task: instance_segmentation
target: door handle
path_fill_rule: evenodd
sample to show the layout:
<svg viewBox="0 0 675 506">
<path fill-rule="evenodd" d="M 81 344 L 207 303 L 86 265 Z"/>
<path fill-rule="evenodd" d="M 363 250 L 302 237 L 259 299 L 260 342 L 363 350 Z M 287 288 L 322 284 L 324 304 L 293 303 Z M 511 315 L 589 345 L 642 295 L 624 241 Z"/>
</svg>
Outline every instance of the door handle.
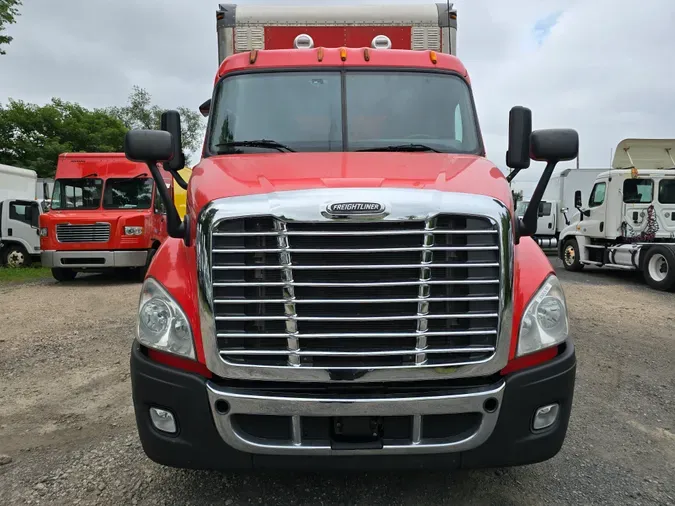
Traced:
<svg viewBox="0 0 675 506">
<path fill-rule="evenodd" d="M 8 228 L 8 236 L 12 236 L 13 234 L 13 230 L 12 228 Z"/>
</svg>

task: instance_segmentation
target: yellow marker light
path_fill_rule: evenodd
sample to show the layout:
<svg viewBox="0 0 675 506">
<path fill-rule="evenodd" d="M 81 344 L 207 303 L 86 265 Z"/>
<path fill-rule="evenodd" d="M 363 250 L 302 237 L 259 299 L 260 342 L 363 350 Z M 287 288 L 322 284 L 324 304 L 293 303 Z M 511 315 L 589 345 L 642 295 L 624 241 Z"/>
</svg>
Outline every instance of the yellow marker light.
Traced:
<svg viewBox="0 0 675 506">
<path fill-rule="evenodd" d="M 250 64 L 254 64 L 256 62 L 258 54 L 258 50 L 254 49 L 250 51 Z"/>
<path fill-rule="evenodd" d="M 324 57 L 324 49 L 323 47 L 319 47 L 317 51 L 317 57 L 319 62 L 322 62 Z"/>
<path fill-rule="evenodd" d="M 435 51 L 430 51 L 429 56 L 430 54 L 430 59 L 433 64 L 436 64 L 437 62 L 437 55 Z"/>
<path fill-rule="evenodd" d="M 366 61 L 370 61 L 370 55 L 369 50 L 370 49 L 366 48 L 364 50 L 364 60 Z"/>
<path fill-rule="evenodd" d="M 347 57 L 347 49 L 343 47 L 341 48 L 340 49 L 340 56 L 342 61 L 346 61 Z"/>
</svg>

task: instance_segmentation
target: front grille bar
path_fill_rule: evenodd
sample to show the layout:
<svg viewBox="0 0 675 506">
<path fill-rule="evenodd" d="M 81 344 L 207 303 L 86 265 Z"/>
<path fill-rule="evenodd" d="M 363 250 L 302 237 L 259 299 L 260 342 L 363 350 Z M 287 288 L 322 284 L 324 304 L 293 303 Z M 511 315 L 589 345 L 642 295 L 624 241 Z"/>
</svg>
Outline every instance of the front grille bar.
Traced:
<svg viewBox="0 0 675 506">
<path fill-rule="evenodd" d="M 303 333 L 302 338 L 369 338 L 373 337 L 377 338 L 406 337 L 418 337 L 422 334 L 429 336 L 455 336 L 459 337 L 470 336 L 496 335 L 496 331 L 492 330 L 475 330 L 473 331 L 455 331 L 419 332 L 397 333 L 398 332 L 389 333 Z M 235 338 L 247 338 L 252 337 L 256 338 L 271 337 L 286 337 L 287 334 L 277 333 L 266 333 L 262 334 L 256 333 L 217 333 L 218 337 L 237 339 Z"/>
<path fill-rule="evenodd" d="M 291 236 L 361 236 L 364 232 L 356 231 L 288 231 L 286 235 Z M 435 229 L 434 234 L 463 235 L 475 235 L 498 234 L 497 230 L 490 229 L 480 230 L 455 230 Z M 246 237 L 277 236 L 277 232 L 215 232 L 211 235 L 215 237 Z M 369 231 L 368 235 L 372 236 L 411 235 L 418 235 L 424 231 L 412 229 L 410 230 L 385 230 L 387 231 L 377 230 Z"/>
<path fill-rule="evenodd" d="M 294 299 L 294 304 L 343 304 L 392 303 L 419 302 L 419 298 L 386 298 L 384 299 Z M 290 300 L 285 298 L 283 299 L 215 299 L 214 304 L 272 304 L 276 303 L 285 304 Z M 495 301 L 499 300 L 499 296 L 488 296 L 484 297 L 439 297 L 425 299 L 429 302 L 478 302 Z"/>
<path fill-rule="evenodd" d="M 478 318 L 497 318 L 499 313 L 486 313 L 474 314 L 469 313 L 465 314 L 434 314 L 421 316 L 417 315 L 381 316 L 336 317 L 327 316 L 313 317 L 295 316 L 295 321 L 333 321 L 337 322 L 352 321 L 403 321 L 416 320 L 420 318 L 425 318 L 426 320 L 437 319 L 455 319 Z M 279 321 L 286 320 L 287 316 L 243 316 L 234 315 L 230 316 L 215 316 L 216 321 L 242 320 L 243 321 L 256 321 L 260 320 L 265 321 Z"/>
<path fill-rule="evenodd" d="M 431 287 L 427 283 L 431 278 L 431 269 L 429 266 L 433 261 L 433 255 L 434 237 L 433 230 L 436 224 L 436 220 L 432 219 L 425 222 L 425 232 L 423 238 L 423 248 L 421 253 L 420 284 L 418 289 L 417 328 L 416 348 L 417 352 L 415 358 L 416 365 L 421 365 L 425 363 L 427 358 L 424 352 L 427 346 L 427 340 L 428 322 L 426 317 L 429 313 L 429 304 Z"/>
<path fill-rule="evenodd" d="M 451 247 L 426 247 L 394 248 L 335 249 L 322 248 L 318 249 L 287 248 L 255 249 L 214 249 L 213 253 L 276 253 L 284 251 L 291 253 L 389 253 L 404 252 L 447 251 L 497 251 L 499 246 L 455 246 Z"/>
<path fill-rule="evenodd" d="M 286 223 L 276 220 L 274 225 L 277 232 L 277 242 L 280 250 L 279 255 L 280 267 L 282 267 L 281 275 L 284 285 L 282 290 L 284 298 L 284 312 L 286 319 L 285 325 L 287 336 L 288 360 L 288 364 L 292 366 L 300 366 L 300 358 L 298 354 L 299 346 L 295 304 L 295 296 L 293 284 L 293 277 L 290 252 L 288 252 L 289 246 Z"/>
<path fill-rule="evenodd" d="M 484 280 L 438 280 L 416 281 L 375 282 L 365 282 L 361 283 L 355 282 L 338 283 L 332 282 L 294 282 L 290 283 L 286 282 L 217 282 L 213 283 L 213 287 L 244 287 L 248 286 L 255 287 L 280 287 L 284 286 L 303 287 L 381 287 L 389 286 L 390 287 L 413 286 L 424 284 L 427 285 L 470 285 L 493 284 L 498 284 L 500 280 L 494 279 L 486 279 Z"/>
<path fill-rule="evenodd" d="M 420 269 L 420 264 L 379 264 L 375 265 L 371 264 L 358 265 L 352 264 L 350 265 L 294 265 L 293 270 L 327 270 L 382 269 Z M 229 266 L 220 265 L 212 267 L 215 270 L 281 270 L 288 269 L 288 266 L 278 265 L 233 265 Z M 499 267 L 499 263 L 454 263 L 428 264 L 432 268 L 494 268 Z"/>
<path fill-rule="evenodd" d="M 403 356 L 414 355 L 418 353 L 417 349 L 378 350 L 352 351 L 312 350 L 308 351 L 298 350 L 258 350 L 254 349 L 242 350 L 228 350 L 220 352 L 221 356 L 234 356 L 238 355 L 243 356 L 249 355 L 268 356 L 287 356 L 290 358 L 294 356 L 329 356 L 352 357 L 365 357 L 373 355 L 382 356 Z M 482 347 L 451 348 L 439 349 L 433 349 L 427 350 L 425 354 L 460 354 L 483 353 L 490 353 L 495 351 L 495 347 L 491 346 L 486 346 Z"/>
</svg>

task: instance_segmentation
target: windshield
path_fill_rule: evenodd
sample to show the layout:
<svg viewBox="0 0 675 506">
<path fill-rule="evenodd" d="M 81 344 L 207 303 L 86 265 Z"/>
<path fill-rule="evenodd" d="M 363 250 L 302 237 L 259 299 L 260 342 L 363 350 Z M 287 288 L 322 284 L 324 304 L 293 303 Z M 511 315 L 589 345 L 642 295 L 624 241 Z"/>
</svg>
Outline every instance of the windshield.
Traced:
<svg viewBox="0 0 675 506">
<path fill-rule="evenodd" d="M 55 181 L 52 196 L 51 207 L 56 210 L 63 209 L 95 209 L 99 207 L 101 199 L 103 183 L 102 179 L 94 178 L 86 178 L 84 179 L 59 179 Z"/>
<path fill-rule="evenodd" d="M 400 71 L 292 72 L 288 71 L 236 75 L 225 79 L 219 84 L 214 103 L 212 123 L 209 134 L 209 152 L 218 153 L 280 151 L 279 147 L 270 144 L 242 145 L 246 141 L 274 141 L 293 151 L 317 152 L 366 150 L 413 144 L 444 152 L 463 153 L 480 153 L 481 149 L 469 86 L 457 75 L 416 71 Z"/>
<path fill-rule="evenodd" d="M 154 184 L 152 179 L 148 178 L 137 178 L 133 179 L 127 178 L 122 179 L 114 178 L 106 181 L 106 183 L 103 200 L 103 207 L 106 209 L 148 209 L 151 207 Z"/>
</svg>

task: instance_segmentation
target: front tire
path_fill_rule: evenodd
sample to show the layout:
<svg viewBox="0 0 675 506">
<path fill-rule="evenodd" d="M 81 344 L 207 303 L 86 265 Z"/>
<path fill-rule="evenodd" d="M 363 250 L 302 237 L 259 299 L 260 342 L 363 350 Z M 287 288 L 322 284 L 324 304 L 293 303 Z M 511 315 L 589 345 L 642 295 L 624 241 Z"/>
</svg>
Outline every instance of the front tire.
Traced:
<svg viewBox="0 0 675 506">
<path fill-rule="evenodd" d="M 561 256 L 564 268 L 569 271 L 576 272 L 583 270 L 584 265 L 580 263 L 580 258 L 578 242 L 575 238 L 571 238 L 564 241 L 562 248 L 562 252 Z"/>
<path fill-rule="evenodd" d="M 53 278 L 60 282 L 66 282 L 73 281 L 77 275 L 77 272 L 72 269 L 64 268 L 52 268 L 51 270 Z"/>
<path fill-rule="evenodd" d="M 670 248 L 666 246 L 657 245 L 651 247 L 645 255 L 643 263 L 643 273 L 645 280 L 649 286 L 657 290 L 664 291 L 669 291 L 675 288 L 675 252 Z"/>
<path fill-rule="evenodd" d="M 17 268 L 30 266 L 32 262 L 30 255 L 26 251 L 23 246 L 17 244 L 7 246 L 3 253 L 3 263 L 8 267 Z"/>
</svg>

